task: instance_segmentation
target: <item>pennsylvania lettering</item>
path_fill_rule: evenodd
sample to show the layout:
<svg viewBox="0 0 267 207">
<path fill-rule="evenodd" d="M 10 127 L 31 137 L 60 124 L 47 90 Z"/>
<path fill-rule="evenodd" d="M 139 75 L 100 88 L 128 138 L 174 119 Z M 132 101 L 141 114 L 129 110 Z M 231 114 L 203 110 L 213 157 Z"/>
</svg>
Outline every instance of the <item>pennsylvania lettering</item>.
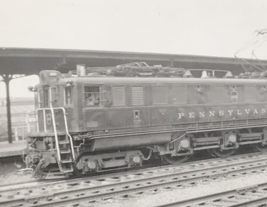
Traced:
<svg viewBox="0 0 267 207">
<path fill-rule="evenodd" d="M 261 108 L 259 109 L 239 109 L 235 110 L 231 109 L 227 110 L 212 110 L 208 111 L 190 112 L 179 112 L 178 115 L 178 119 L 187 118 L 198 118 L 213 117 L 217 116 L 221 117 L 228 116 L 240 116 L 244 115 L 261 114 L 266 114 L 267 112 L 267 108 Z"/>
</svg>

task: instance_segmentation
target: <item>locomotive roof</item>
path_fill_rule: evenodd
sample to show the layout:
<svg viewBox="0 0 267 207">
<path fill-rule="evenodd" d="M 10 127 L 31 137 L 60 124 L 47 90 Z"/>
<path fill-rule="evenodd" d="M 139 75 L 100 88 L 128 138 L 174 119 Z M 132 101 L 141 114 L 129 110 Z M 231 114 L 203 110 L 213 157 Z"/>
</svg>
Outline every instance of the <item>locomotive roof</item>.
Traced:
<svg viewBox="0 0 267 207">
<path fill-rule="evenodd" d="M 177 84 L 181 83 L 192 84 L 207 84 L 205 85 L 214 84 L 219 84 L 217 83 L 224 84 L 267 84 L 267 79 L 248 79 L 226 78 L 186 78 L 172 77 L 174 78 L 166 77 L 167 78 L 161 77 L 113 77 L 107 76 L 109 77 L 78 77 L 64 78 L 60 79 L 59 83 L 64 85 L 67 81 L 71 81 L 74 83 L 100 84 L 168 84 L 177 83 Z"/>
</svg>

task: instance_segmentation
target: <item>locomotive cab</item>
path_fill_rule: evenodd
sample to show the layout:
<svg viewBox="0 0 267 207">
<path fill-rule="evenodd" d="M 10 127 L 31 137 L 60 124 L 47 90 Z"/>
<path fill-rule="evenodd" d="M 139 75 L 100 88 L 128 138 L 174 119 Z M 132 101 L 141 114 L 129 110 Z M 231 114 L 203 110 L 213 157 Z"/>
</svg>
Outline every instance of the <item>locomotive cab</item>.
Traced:
<svg viewBox="0 0 267 207">
<path fill-rule="evenodd" d="M 65 125 L 63 118 L 63 111 L 60 115 L 60 109 L 66 112 L 67 119 L 71 119 L 71 112 L 73 107 L 76 103 L 74 101 L 73 94 L 75 94 L 75 86 L 68 80 L 63 83 L 59 81 L 62 75 L 59 71 L 40 71 L 40 83 L 35 87 L 36 105 L 36 110 L 38 123 L 37 124 L 37 129 L 38 133 L 54 133 L 54 129 L 52 121 L 52 118 L 54 118 L 56 127 L 56 131 L 62 133 L 66 130 Z M 54 109 L 54 113 L 52 113 L 52 109 Z"/>
</svg>

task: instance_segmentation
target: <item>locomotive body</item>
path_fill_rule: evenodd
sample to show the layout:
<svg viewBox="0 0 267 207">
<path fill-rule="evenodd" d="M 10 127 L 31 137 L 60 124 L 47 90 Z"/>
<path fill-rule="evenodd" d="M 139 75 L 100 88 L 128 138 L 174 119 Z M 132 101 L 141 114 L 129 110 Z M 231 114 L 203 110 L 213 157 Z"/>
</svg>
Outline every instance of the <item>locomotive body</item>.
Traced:
<svg viewBox="0 0 267 207">
<path fill-rule="evenodd" d="M 30 149 L 27 156 L 27 161 L 36 171 L 48 172 L 52 169 L 59 169 L 60 173 L 67 174 L 85 174 L 91 171 L 99 171 L 116 168 L 138 166 L 144 161 L 155 155 L 170 163 L 184 161 L 197 150 L 208 150 L 214 156 L 222 157 L 231 155 L 241 145 L 252 145 L 257 151 L 263 151 L 267 142 L 265 128 L 267 124 L 267 81 L 263 79 L 207 78 L 159 77 L 138 77 L 88 76 L 84 75 L 75 77 L 69 74 L 62 74 L 57 71 L 40 71 L 40 84 L 32 89 L 36 94 L 36 106 L 37 130 L 29 135 L 29 143 Z"/>
</svg>

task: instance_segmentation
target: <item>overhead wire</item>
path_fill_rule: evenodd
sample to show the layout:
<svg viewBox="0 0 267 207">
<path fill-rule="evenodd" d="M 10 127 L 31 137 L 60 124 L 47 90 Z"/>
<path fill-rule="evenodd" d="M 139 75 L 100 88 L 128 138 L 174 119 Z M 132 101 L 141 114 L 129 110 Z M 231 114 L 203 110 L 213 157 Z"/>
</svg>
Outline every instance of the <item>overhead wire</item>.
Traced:
<svg viewBox="0 0 267 207">
<path fill-rule="evenodd" d="M 251 54 L 251 59 L 253 59 L 253 57 L 260 62 L 260 61 L 257 57 L 255 53 L 256 49 L 257 49 L 263 45 L 267 40 L 267 36 L 260 38 L 258 37 L 267 34 L 267 29 L 262 29 L 264 30 L 257 30 L 253 33 L 254 36 L 242 47 L 234 54 L 235 58 L 237 58 L 238 61 L 241 62 L 241 66 L 246 70 L 247 70 L 242 63 L 246 63 L 261 71 L 263 71 L 266 69 L 261 68 L 254 64 L 248 61 L 243 58 L 241 58 L 237 57 L 237 54 L 246 49 L 252 46 L 253 44 L 253 48 Z M 255 34 L 256 32 L 256 35 L 254 35 Z"/>
</svg>

